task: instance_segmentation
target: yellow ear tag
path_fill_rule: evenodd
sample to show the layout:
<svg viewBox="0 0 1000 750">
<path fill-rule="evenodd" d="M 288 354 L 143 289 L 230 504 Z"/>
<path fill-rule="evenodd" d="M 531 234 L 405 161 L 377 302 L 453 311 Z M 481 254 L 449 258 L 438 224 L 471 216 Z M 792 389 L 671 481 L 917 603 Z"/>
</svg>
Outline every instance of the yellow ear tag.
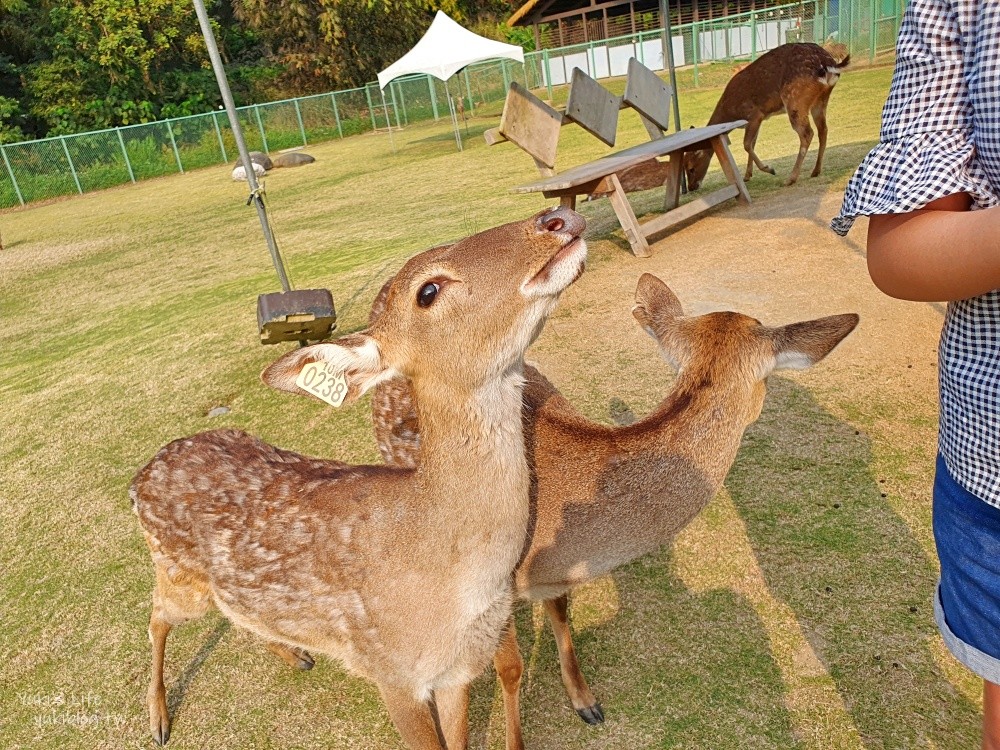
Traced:
<svg viewBox="0 0 1000 750">
<path fill-rule="evenodd" d="M 343 402 L 347 394 L 348 386 L 343 372 L 335 369 L 326 362 L 314 361 L 306 365 L 300 372 L 295 382 L 297 386 L 327 403 L 338 408 Z"/>
</svg>

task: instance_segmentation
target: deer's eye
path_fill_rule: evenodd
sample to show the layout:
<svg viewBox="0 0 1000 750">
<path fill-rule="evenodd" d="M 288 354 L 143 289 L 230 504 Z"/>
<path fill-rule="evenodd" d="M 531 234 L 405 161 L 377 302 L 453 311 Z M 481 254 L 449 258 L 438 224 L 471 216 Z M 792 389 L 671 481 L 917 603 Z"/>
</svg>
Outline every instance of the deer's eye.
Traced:
<svg viewBox="0 0 1000 750">
<path fill-rule="evenodd" d="M 429 307 L 434 301 L 440 289 L 440 285 L 434 282 L 429 282 L 421 287 L 417 295 L 418 305 L 423 308 Z"/>
</svg>

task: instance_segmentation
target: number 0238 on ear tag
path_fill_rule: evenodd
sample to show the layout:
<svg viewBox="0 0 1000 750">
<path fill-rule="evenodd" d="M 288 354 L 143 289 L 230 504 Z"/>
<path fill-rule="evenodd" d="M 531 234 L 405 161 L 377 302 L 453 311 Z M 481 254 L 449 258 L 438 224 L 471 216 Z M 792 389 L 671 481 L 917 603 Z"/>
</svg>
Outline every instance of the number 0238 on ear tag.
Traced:
<svg viewBox="0 0 1000 750">
<path fill-rule="evenodd" d="M 300 372 L 295 382 L 297 386 L 335 407 L 339 407 L 343 402 L 347 394 L 348 388 L 344 373 L 323 362 L 310 362 Z"/>
</svg>

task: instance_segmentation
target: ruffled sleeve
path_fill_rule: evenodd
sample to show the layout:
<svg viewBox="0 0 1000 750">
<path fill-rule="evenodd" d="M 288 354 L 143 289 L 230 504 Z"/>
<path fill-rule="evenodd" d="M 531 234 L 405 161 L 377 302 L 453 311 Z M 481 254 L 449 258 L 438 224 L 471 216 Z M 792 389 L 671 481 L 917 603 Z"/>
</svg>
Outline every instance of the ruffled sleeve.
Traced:
<svg viewBox="0 0 1000 750">
<path fill-rule="evenodd" d="M 994 206 L 1000 202 L 985 173 L 979 166 L 974 146 L 966 130 L 914 135 L 878 144 L 865 158 L 848 184 L 840 212 L 831 222 L 832 229 L 840 235 L 846 235 L 857 216 L 906 213 L 922 208 L 932 201 L 956 193 L 968 193 L 978 208 Z"/>
<path fill-rule="evenodd" d="M 865 158 L 847 186 L 841 211 L 831 222 L 832 230 L 844 236 L 858 216 L 912 212 L 939 198 L 959 192 L 968 192 L 979 209 L 998 204 L 998 195 L 977 160 L 972 108 L 966 79 L 965 60 L 971 58 L 964 46 L 973 38 L 962 31 L 973 27 L 976 10 L 975 0 L 913 0 L 907 5 L 897 43 L 897 60 L 889 95 L 882 113 L 881 141 Z"/>
</svg>

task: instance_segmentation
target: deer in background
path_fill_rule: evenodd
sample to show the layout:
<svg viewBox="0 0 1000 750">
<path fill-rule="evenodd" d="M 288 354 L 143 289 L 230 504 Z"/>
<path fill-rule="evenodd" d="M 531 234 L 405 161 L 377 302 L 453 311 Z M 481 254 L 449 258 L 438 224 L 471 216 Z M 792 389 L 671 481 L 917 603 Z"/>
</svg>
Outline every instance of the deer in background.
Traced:
<svg viewBox="0 0 1000 750">
<path fill-rule="evenodd" d="M 800 137 L 800 147 L 795 164 L 785 185 L 796 183 L 813 135 L 809 120 L 810 113 L 815 123 L 819 138 L 817 160 L 811 176 L 820 175 L 827 138 L 826 110 L 830 95 L 843 70 L 849 63 L 849 54 L 838 63 L 824 48 L 812 43 L 789 43 L 769 51 L 739 71 L 730 79 L 709 120 L 709 125 L 743 119 L 747 121 L 744 137 L 744 146 L 749 156 L 744 180 L 751 179 L 754 164 L 765 173 L 775 174 L 774 170 L 759 159 L 754 150 L 760 127 L 765 119 L 783 111 L 787 112 L 792 127 Z M 708 169 L 713 153 L 711 149 L 685 153 L 685 169 L 688 188 L 694 190 L 699 187 Z"/>
<path fill-rule="evenodd" d="M 291 665 L 311 666 L 308 650 L 338 657 L 350 670 L 375 682 L 408 748 L 442 750 L 449 721 L 465 723 L 467 684 L 488 665 L 509 617 L 513 600 L 511 575 L 524 547 L 530 482 L 520 421 L 524 354 L 565 289 L 582 274 L 586 256 L 583 217 L 563 207 L 416 255 L 404 265 L 385 294 L 383 314 L 365 331 L 290 352 L 264 370 L 263 381 L 277 389 L 305 395 L 296 378 L 309 363 L 320 362 L 344 374 L 349 401 L 386 379 L 407 376 L 417 400 L 422 442 L 421 458 L 414 467 L 358 466 L 297 455 L 232 429 L 207 432 L 167 444 L 135 477 L 129 491 L 153 558 L 156 582 L 149 631 L 152 647 L 152 677 L 147 698 L 153 739 L 165 744 L 170 726 L 163 681 L 164 642 L 173 626 L 204 614 L 212 602 L 235 623 L 265 638 Z"/>
<path fill-rule="evenodd" d="M 857 326 L 858 315 L 844 314 L 772 328 L 740 313 L 722 312 L 687 318 L 673 292 L 657 277 L 644 273 L 637 285 L 633 315 L 658 344 L 663 355 L 679 372 L 673 387 L 653 414 L 626 427 L 611 427 L 584 419 L 541 373 L 527 365 L 522 415 L 528 460 L 533 476 L 534 517 L 529 523 L 529 537 L 514 578 L 517 597 L 543 602 L 555 635 L 564 685 L 579 716 L 592 725 L 604 720 L 603 711 L 579 669 L 567 616 L 569 590 L 668 544 L 718 492 L 736 456 L 745 429 L 759 417 L 765 396 L 767 376 L 776 369 L 804 369 L 824 358 Z M 413 466 L 424 450 L 418 395 L 401 378 L 380 383 L 373 392 L 373 418 L 379 450 L 388 464 Z M 508 750 L 523 750 L 518 695 L 523 666 L 512 619 L 494 660 L 504 693 Z M 379 318 L 386 288 L 373 306 L 372 319 Z M 458 734 L 454 746 L 449 736 L 448 748 L 464 748 L 464 735 Z"/>
</svg>

